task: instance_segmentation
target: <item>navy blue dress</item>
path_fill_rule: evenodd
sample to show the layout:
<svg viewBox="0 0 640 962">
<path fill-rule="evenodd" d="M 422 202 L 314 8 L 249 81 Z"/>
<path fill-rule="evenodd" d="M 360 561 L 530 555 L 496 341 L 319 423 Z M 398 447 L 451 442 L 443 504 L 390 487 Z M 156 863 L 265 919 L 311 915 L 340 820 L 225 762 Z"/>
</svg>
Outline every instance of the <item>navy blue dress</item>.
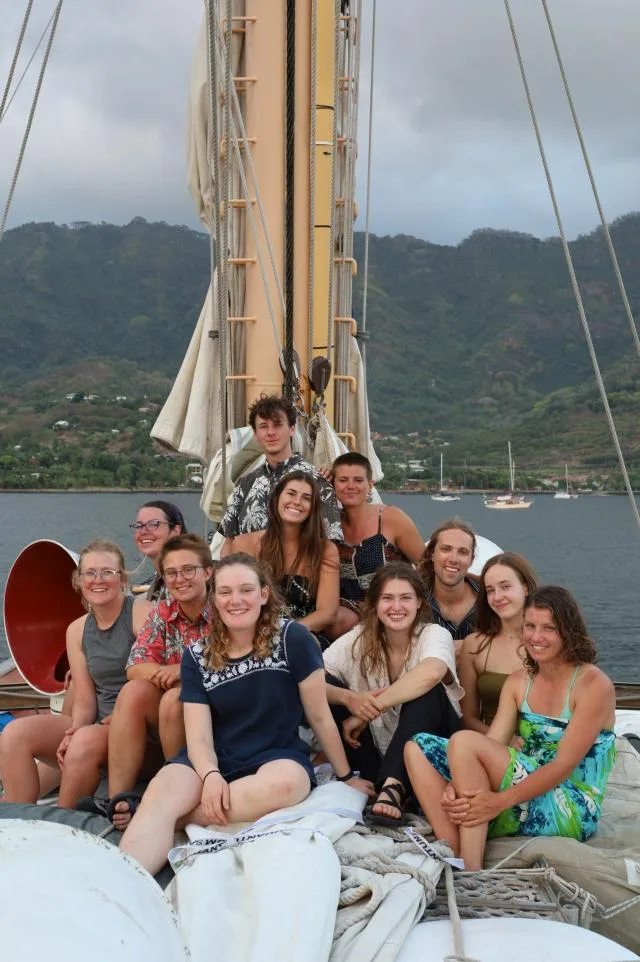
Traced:
<svg viewBox="0 0 640 962">
<path fill-rule="evenodd" d="M 290 759 L 302 765 L 308 773 L 313 787 L 316 783 L 307 747 L 299 736 L 298 729 L 303 719 L 303 709 L 297 686 L 316 670 L 324 670 L 322 655 L 317 643 L 306 627 L 294 621 L 282 620 L 270 654 L 263 660 L 251 653 L 241 658 L 231 659 L 218 671 L 209 669 L 204 663 L 204 645 L 200 642 L 190 645 L 183 653 L 181 672 L 181 702 L 207 704 L 211 711 L 215 750 L 221 772 L 227 781 L 254 773 L 262 765 L 272 760 Z"/>
</svg>

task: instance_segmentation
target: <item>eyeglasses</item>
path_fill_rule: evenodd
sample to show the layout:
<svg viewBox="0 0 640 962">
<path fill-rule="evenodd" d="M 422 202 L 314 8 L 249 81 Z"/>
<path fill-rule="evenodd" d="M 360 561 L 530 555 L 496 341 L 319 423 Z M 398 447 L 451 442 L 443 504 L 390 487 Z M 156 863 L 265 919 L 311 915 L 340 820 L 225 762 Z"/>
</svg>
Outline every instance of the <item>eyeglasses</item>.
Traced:
<svg viewBox="0 0 640 962">
<path fill-rule="evenodd" d="M 171 528 L 171 524 L 166 520 L 153 519 L 146 522 L 137 521 L 129 524 L 129 527 L 136 532 L 144 530 L 157 531 L 161 524 L 168 524 Z"/>
<path fill-rule="evenodd" d="M 101 580 L 106 582 L 115 580 L 119 574 L 122 574 L 120 569 L 103 568 L 105 569 L 88 569 L 78 573 L 78 577 L 87 582 Z"/>
<path fill-rule="evenodd" d="M 196 570 L 205 570 L 205 565 L 186 565 L 179 569 L 168 568 L 163 571 L 163 576 L 166 583 L 175 583 L 180 575 L 186 581 L 191 581 L 195 578 Z"/>
</svg>

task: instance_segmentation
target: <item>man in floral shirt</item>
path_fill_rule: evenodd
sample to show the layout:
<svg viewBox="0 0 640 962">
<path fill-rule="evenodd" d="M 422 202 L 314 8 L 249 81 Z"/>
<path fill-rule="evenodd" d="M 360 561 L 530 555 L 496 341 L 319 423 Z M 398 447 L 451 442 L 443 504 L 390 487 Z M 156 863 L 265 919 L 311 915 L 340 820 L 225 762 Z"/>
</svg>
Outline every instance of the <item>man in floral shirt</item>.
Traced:
<svg viewBox="0 0 640 962">
<path fill-rule="evenodd" d="M 249 409 L 249 422 L 265 455 L 265 463 L 239 481 L 234 489 L 226 512 L 219 526 L 219 531 L 226 538 L 221 551 L 223 557 L 232 551 L 233 539 L 239 535 L 265 529 L 267 525 L 267 508 L 270 493 L 279 480 L 288 472 L 299 469 L 306 471 L 315 479 L 319 486 L 327 536 L 332 540 L 342 540 L 340 508 L 332 485 L 324 479 L 318 470 L 299 455 L 292 452 L 291 442 L 294 434 L 297 415 L 295 407 L 287 397 L 275 395 L 261 395 Z"/>
<path fill-rule="evenodd" d="M 123 830 L 137 806 L 138 797 L 133 790 L 144 768 L 162 763 L 159 746 L 165 759 L 175 756 L 186 745 L 180 691 L 180 664 L 184 647 L 207 638 L 211 613 L 207 598 L 212 565 L 209 546 L 199 536 L 184 534 L 169 540 L 163 548 L 159 560 L 159 566 L 170 596 L 156 603 L 133 644 L 127 665 L 128 681 L 120 691 L 111 719 L 109 739 L 109 814 L 116 828 Z"/>
</svg>

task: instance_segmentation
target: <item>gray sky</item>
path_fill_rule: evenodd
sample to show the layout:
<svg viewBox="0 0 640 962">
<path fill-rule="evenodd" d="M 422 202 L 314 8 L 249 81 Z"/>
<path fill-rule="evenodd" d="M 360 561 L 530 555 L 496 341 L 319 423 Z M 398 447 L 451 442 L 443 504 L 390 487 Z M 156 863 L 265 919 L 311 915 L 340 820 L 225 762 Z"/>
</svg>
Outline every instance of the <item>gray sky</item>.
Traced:
<svg viewBox="0 0 640 962">
<path fill-rule="evenodd" d="M 439 243 L 455 243 L 479 227 L 507 228 L 547 236 L 556 230 L 501 0 L 378 0 L 374 118 L 371 230 L 378 234 L 410 233 Z M 29 220 L 128 222 L 134 216 L 198 226 L 185 182 L 185 112 L 190 64 L 203 8 L 198 0 L 65 0 L 54 48 L 12 210 L 10 226 Z M 640 207 L 640 124 L 637 111 L 640 88 L 640 3 L 636 0 L 548 0 L 608 220 Z M 534 0 L 511 0 L 566 228 L 571 237 L 593 229 L 597 219 L 540 4 Z M 3 207 L 36 77 L 30 72 L 0 127 L 0 201 Z M 26 0 L 0 0 L 0 77 L 3 85 Z M 364 184 L 368 106 L 369 52 L 363 49 L 359 187 L 362 228 L 364 220 Z M 29 56 L 54 6 L 53 0 L 36 0 L 25 47 Z M 370 23 L 365 24 L 365 45 L 369 45 Z"/>
</svg>

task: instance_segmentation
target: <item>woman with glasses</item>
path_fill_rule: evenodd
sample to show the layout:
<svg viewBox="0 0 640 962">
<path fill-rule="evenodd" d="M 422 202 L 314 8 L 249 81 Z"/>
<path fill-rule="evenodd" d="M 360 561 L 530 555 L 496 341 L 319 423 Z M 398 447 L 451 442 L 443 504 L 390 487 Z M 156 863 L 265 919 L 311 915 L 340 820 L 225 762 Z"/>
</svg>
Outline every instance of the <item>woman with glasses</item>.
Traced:
<svg viewBox="0 0 640 962">
<path fill-rule="evenodd" d="M 163 579 L 158 567 L 160 552 L 168 540 L 178 535 L 188 533 L 182 512 L 175 504 L 162 500 L 155 500 L 144 503 L 138 511 L 134 522 L 129 525 L 133 533 L 135 543 L 140 553 L 151 561 L 155 570 L 155 575 L 146 595 L 147 600 L 156 601 L 161 597 L 166 599 L 167 595 Z"/>
<path fill-rule="evenodd" d="M 210 548 L 202 538 L 191 534 L 183 534 L 172 538 L 163 545 L 158 558 L 158 568 L 170 597 L 158 601 L 153 607 L 131 650 L 127 665 L 127 681 L 118 697 L 110 727 L 108 777 L 110 801 L 105 812 L 120 831 L 126 826 L 139 801 L 135 787 L 142 772 L 158 761 L 158 741 L 165 759 L 177 755 L 185 743 L 183 714 L 180 702 L 180 664 L 184 647 L 207 637 L 210 617 L 208 602 L 209 581 L 212 571 Z"/>
<path fill-rule="evenodd" d="M 72 581 L 89 613 L 70 623 L 66 639 L 67 653 L 74 680 L 74 697 L 70 715 L 43 714 L 21 718 L 9 725 L 0 739 L 0 773 L 4 787 L 3 801 L 33 803 L 39 796 L 39 780 L 36 759 L 61 770 L 59 806 L 74 809 L 79 798 L 93 793 L 99 784 L 101 766 L 106 762 L 109 724 L 118 693 L 126 681 L 126 667 L 134 640 L 151 609 L 150 602 L 126 596 L 127 576 L 123 554 L 118 545 L 97 539 L 82 549 Z"/>
<path fill-rule="evenodd" d="M 276 485 L 269 498 L 267 528 L 262 531 L 241 535 L 234 540 L 234 552 L 246 552 L 269 566 L 277 586 L 285 599 L 285 615 L 298 621 L 319 637 L 322 648 L 329 644 L 322 633 L 331 625 L 336 616 L 339 604 L 339 568 L 337 547 L 326 538 L 319 489 L 314 479 L 302 469 L 287 473 Z"/>
<path fill-rule="evenodd" d="M 322 656 L 314 639 L 304 625 L 280 618 L 280 603 L 266 567 L 246 554 L 233 553 L 215 566 L 212 588 L 212 615 L 209 635 L 186 648 L 180 669 L 188 749 L 163 768 L 151 783 L 120 845 L 153 874 L 163 865 L 174 839 L 174 827 L 188 822 L 225 826 L 230 823 L 253 822 L 267 813 L 302 802 L 316 783 L 313 765 L 298 730 L 304 712 L 339 780 L 368 795 L 374 791 L 371 784 L 357 777 L 350 768 L 327 702 Z"/>
</svg>

